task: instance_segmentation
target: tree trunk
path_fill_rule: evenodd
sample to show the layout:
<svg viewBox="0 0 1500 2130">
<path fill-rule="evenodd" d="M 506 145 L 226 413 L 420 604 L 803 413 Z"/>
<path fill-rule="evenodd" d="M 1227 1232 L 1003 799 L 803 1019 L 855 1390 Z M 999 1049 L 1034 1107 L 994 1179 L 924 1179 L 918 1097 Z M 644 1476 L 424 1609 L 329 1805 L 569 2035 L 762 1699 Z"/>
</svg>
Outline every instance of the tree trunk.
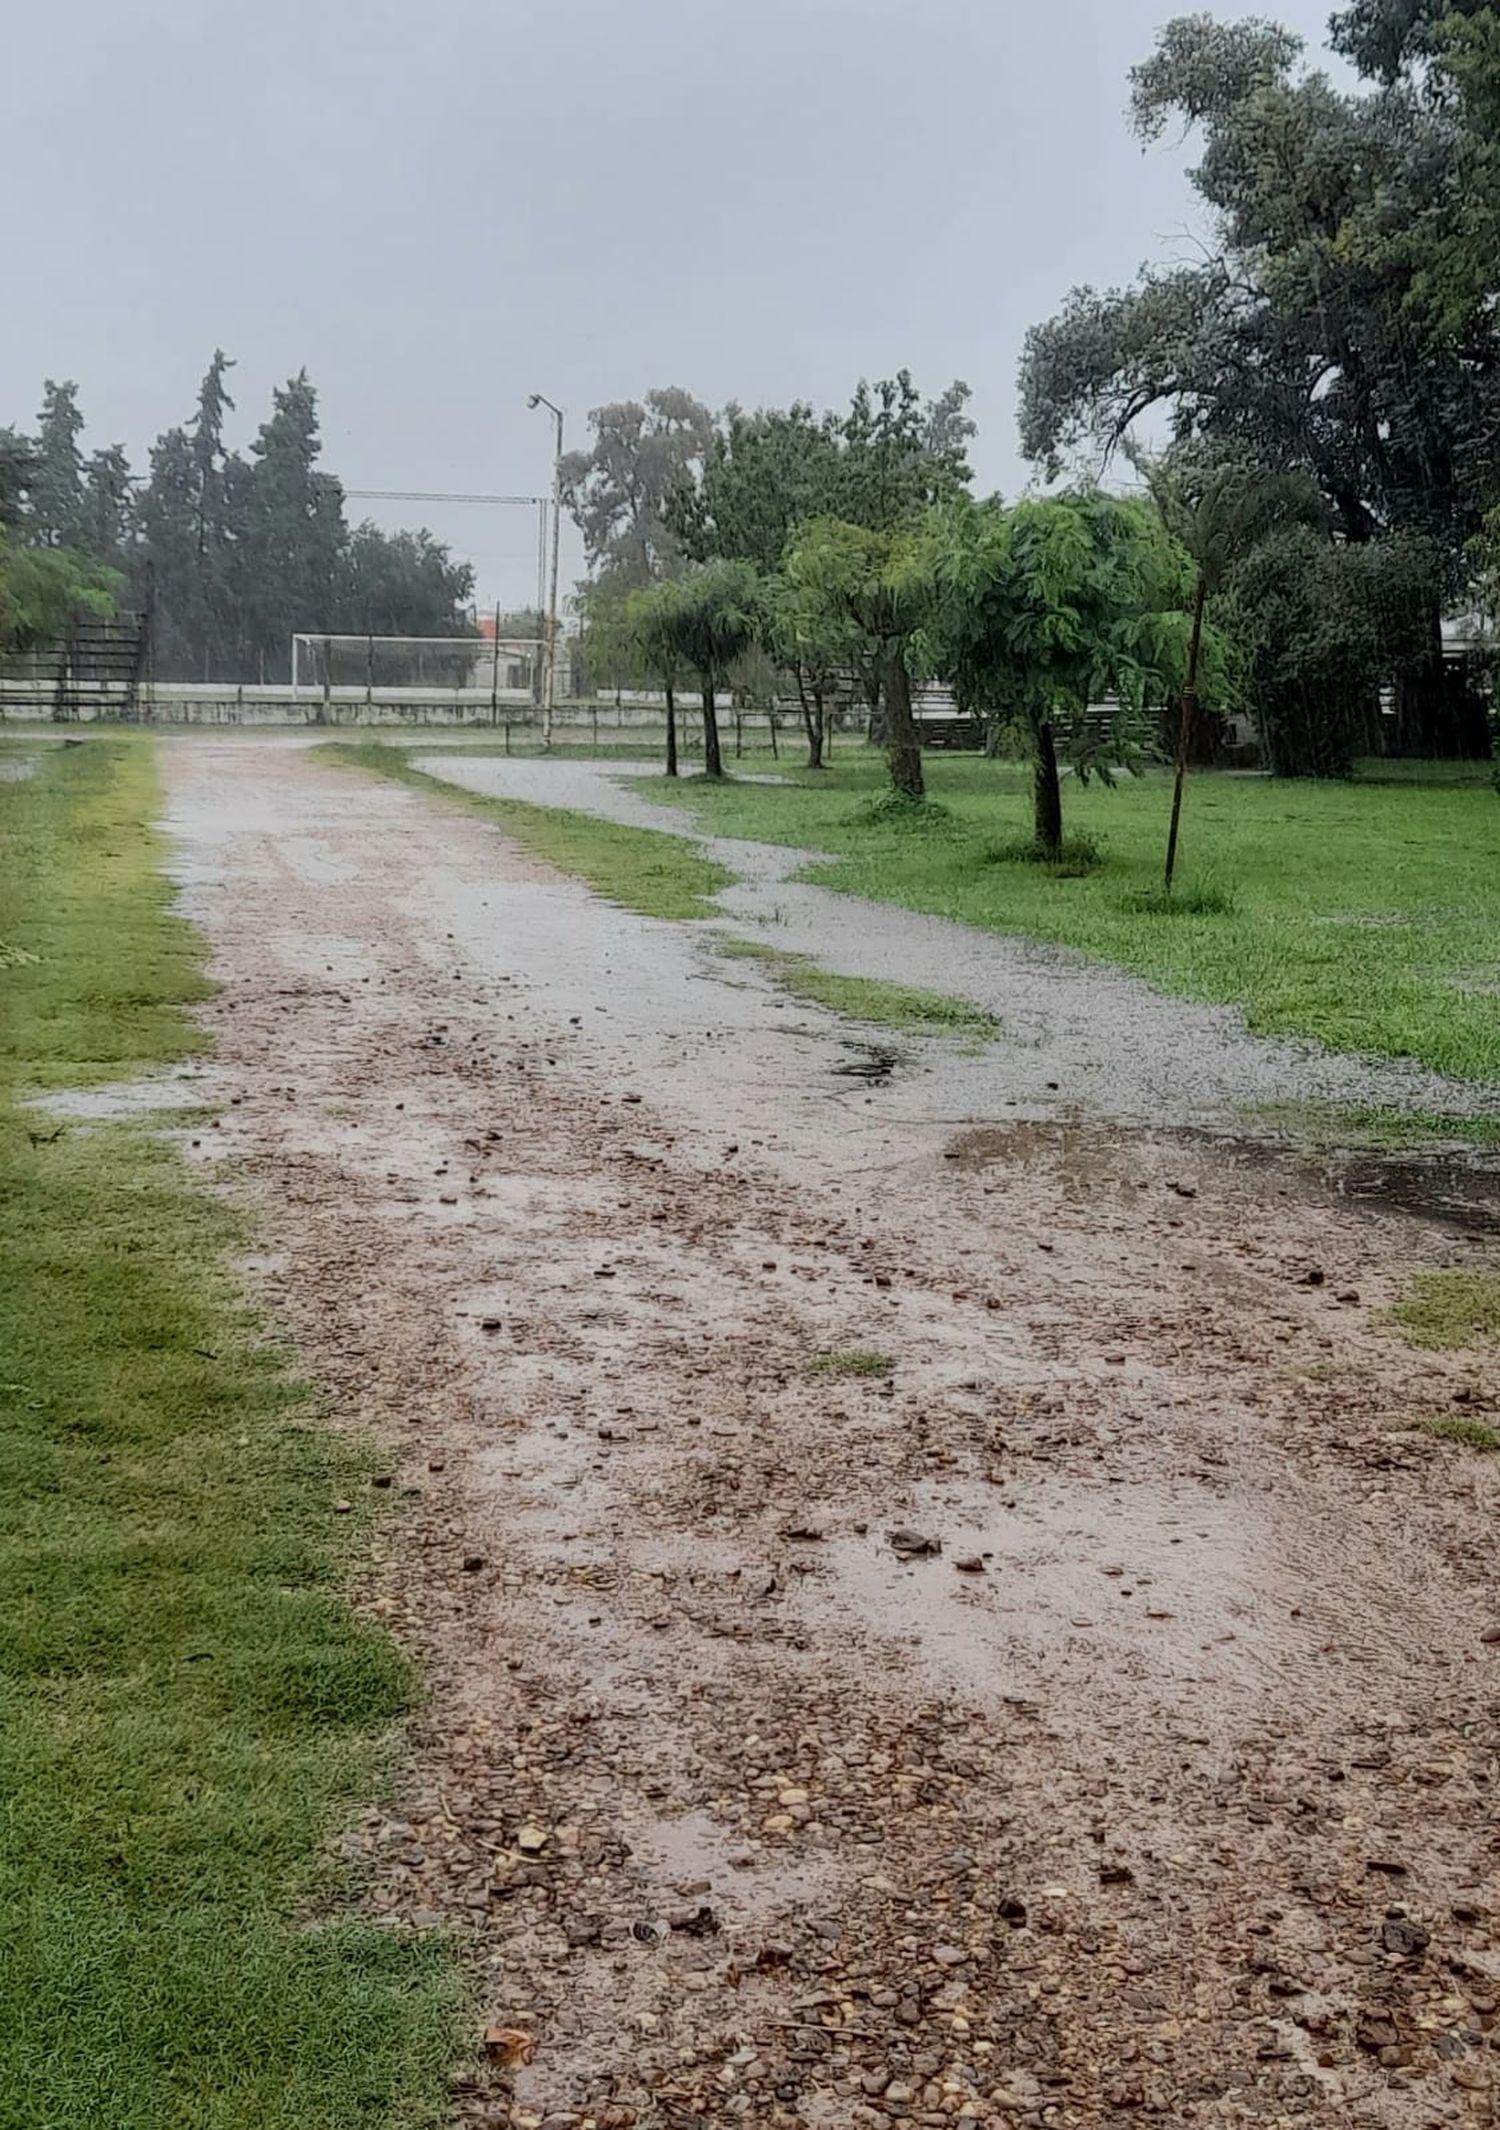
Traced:
<svg viewBox="0 0 1500 2130">
<path fill-rule="evenodd" d="M 800 666 L 793 669 L 808 746 L 808 767 L 813 769 L 822 768 L 822 692 L 814 687 L 811 698 Z"/>
<path fill-rule="evenodd" d="M 892 788 L 896 793 L 919 801 L 925 794 L 920 739 L 912 712 L 909 677 L 900 651 L 887 651 L 884 656 L 882 680 L 887 724 L 886 750 Z"/>
<path fill-rule="evenodd" d="M 665 772 L 668 777 L 676 778 L 679 774 L 678 765 L 675 689 L 669 682 L 665 688 L 666 718 L 666 749 Z"/>
<path fill-rule="evenodd" d="M 704 773 L 707 778 L 719 779 L 724 776 L 717 720 L 714 681 L 705 675 L 702 687 L 704 760 Z"/>
<path fill-rule="evenodd" d="M 1061 792 L 1053 729 L 1050 719 L 1045 719 L 1036 727 L 1034 774 L 1034 833 L 1037 847 L 1051 856 L 1061 850 L 1063 829 Z"/>
<path fill-rule="evenodd" d="M 888 737 L 887 724 L 882 697 L 882 674 L 879 662 L 874 659 L 863 666 L 862 678 L 868 709 L 866 739 L 868 745 L 885 745 Z"/>
<path fill-rule="evenodd" d="M 1181 705 L 1181 714 L 1169 831 L 1165 861 L 1165 890 L 1170 897 L 1174 876 L 1185 781 L 1197 718 L 1200 661 L 1207 588 L 1206 576 L 1200 571 L 1195 594 L 1192 628 Z"/>
</svg>

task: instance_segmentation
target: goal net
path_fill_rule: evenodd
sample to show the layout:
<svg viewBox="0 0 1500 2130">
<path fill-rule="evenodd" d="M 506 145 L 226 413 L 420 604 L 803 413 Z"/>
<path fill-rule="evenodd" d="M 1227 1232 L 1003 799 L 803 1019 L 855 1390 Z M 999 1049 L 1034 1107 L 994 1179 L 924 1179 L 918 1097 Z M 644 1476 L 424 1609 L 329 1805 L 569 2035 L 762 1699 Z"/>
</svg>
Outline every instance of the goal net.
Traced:
<svg viewBox="0 0 1500 2130">
<path fill-rule="evenodd" d="M 293 692 L 324 695 L 345 702 L 367 701 L 477 707 L 494 703 L 529 704 L 539 699 L 545 662 L 545 644 L 540 638 L 506 638 L 480 633 L 458 637 L 363 635 L 342 633 L 297 632 L 291 638 L 291 680 Z"/>
</svg>

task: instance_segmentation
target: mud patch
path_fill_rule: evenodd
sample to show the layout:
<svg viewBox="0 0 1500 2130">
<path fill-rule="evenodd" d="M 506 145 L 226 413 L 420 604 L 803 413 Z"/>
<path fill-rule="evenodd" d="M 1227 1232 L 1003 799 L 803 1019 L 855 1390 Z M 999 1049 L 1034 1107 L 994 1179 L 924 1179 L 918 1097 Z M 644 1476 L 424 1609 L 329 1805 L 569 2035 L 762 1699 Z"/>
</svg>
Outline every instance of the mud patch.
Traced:
<svg viewBox="0 0 1500 2130">
<path fill-rule="evenodd" d="M 1074 1203 L 1106 1195 L 1119 1199 L 1164 1180 L 1187 1195 L 1213 1191 L 1264 1203 L 1268 1194 L 1328 1206 L 1351 1206 L 1371 1213 L 1409 1216 L 1466 1233 L 1492 1234 L 1500 1220 L 1500 1160 L 1477 1153 L 1346 1150 L 1301 1151 L 1261 1140 L 1187 1129 L 1153 1132 L 1077 1119 L 1033 1120 L 970 1129 L 951 1139 L 943 1159 L 969 1171 L 1001 1167 L 1020 1172 L 1047 1171 Z"/>
</svg>

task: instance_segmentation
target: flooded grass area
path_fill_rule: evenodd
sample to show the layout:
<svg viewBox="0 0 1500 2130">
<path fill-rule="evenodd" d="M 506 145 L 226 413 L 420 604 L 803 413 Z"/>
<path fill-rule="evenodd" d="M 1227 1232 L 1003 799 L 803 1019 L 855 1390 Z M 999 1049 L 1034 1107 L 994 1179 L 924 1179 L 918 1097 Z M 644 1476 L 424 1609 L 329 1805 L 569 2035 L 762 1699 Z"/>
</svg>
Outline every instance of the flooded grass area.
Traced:
<svg viewBox="0 0 1500 2130">
<path fill-rule="evenodd" d="M 1062 879 L 1020 857 L 997 863 L 996 849 L 1029 836 L 1028 783 L 1021 766 L 969 757 L 928 760 L 928 794 L 945 810 L 916 834 L 891 812 L 870 814 L 886 775 L 878 753 L 844 752 L 826 772 L 789 771 L 785 784 L 652 780 L 652 799 L 688 812 L 710 834 L 800 846 L 827 854 L 801 877 L 844 892 L 1084 951 L 1188 999 L 1241 1006 L 1252 1031 L 1309 1036 L 1334 1048 L 1416 1060 L 1463 1079 L 1500 1079 L 1500 804 L 1479 764 L 1471 775 L 1432 779 L 1420 763 L 1335 785 L 1205 773 L 1189 783 L 1180 887 L 1185 914 L 1166 922 L 1149 901 L 1159 881 L 1171 793 L 1164 774 L 1065 790 L 1068 834 L 1097 844 L 1100 863 Z"/>
<path fill-rule="evenodd" d="M 822 966 L 808 956 L 727 934 L 715 942 L 715 951 L 728 960 L 753 960 L 776 986 L 794 997 L 868 1024 L 916 1034 L 957 1036 L 979 1045 L 1001 1033 L 998 1019 L 983 1008 L 958 997 L 880 979 L 846 974 Z"/>
</svg>

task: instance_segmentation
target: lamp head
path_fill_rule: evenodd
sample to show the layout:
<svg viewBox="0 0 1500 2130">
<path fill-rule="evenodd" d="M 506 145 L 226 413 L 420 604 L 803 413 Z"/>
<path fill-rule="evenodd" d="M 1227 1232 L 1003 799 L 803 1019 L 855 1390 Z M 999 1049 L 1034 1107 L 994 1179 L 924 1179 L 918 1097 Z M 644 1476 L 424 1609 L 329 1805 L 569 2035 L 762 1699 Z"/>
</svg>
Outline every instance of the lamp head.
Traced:
<svg viewBox="0 0 1500 2130">
<path fill-rule="evenodd" d="M 527 404 L 529 409 L 535 409 L 540 403 L 540 395 L 534 392 L 528 396 Z"/>
</svg>

